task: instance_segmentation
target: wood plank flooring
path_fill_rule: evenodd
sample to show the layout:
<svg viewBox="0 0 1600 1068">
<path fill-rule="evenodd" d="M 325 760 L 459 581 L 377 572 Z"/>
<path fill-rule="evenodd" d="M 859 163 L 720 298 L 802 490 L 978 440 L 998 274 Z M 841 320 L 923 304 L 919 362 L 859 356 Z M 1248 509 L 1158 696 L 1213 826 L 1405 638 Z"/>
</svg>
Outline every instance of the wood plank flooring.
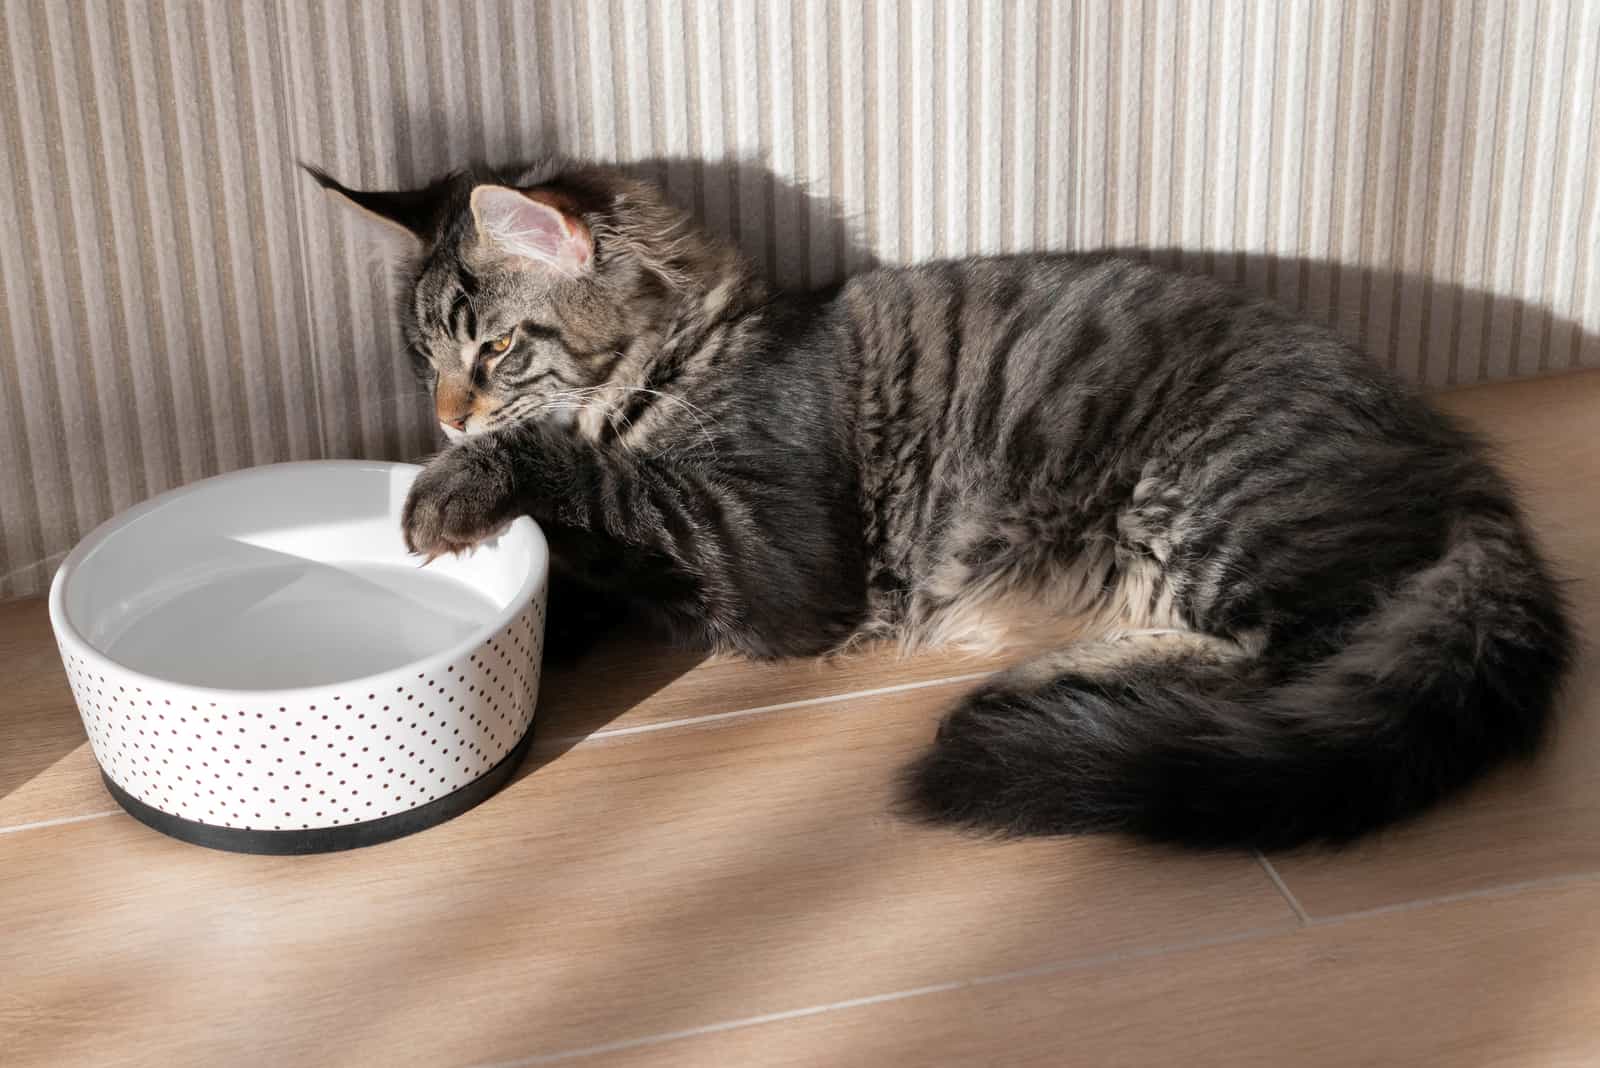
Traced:
<svg viewBox="0 0 1600 1068">
<path fill-rule="evenodd" d="M 995 843 L 904 824 L 886 812 L 893 774 L 927 740 L 942 709 L 998 660 L 934 655 L 903 662 L 877 651 L 823 664 L 703 661 L 624 640 L 546 682 L 533 757 L 510 788 L 470 814 L 421 835 L 362 851 L 311 858 L 255 858 L 211 852 L 169 841 L 121 814 L 100 787 L 38 600 L 0 608 L 0 1065 L 465 1065 L 557 1063 L 651 1065 L 1571 1065 L 1600 1063 L 1600 659 L 1586 649 L 1556 747 L 1536 765 L 1507 772 L 1438 813 L 1342 854 L 1192 857 L 1109 839 Z M 1549 551 L 1570 578 L 1584 629 L 1600 635 L 1600 373 L 1452 392 L 1439 400 L 1500 441 Z"/>
</svg>

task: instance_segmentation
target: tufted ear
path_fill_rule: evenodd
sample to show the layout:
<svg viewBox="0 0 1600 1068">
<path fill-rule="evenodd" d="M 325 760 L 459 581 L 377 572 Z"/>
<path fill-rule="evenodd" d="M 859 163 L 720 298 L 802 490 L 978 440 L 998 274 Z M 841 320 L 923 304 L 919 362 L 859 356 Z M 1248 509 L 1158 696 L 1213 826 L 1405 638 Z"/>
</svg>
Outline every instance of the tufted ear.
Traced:
<svg viewBox="0 0 1600 1068">
<path fill-rule="evenodd" d="M 302 163 L 302 167 L 331 197 L 345 208 L 351 218 L 360 224 L 374 243 L 396 257 L 410 258 L 420 256 L 433 238 L 439 211 L 444 201 L 445 181 L 421 189 L 393 191 L 361 191 L 346 187 L 318 168 Z"/>
<path fill-rule="evenodd" d="M 569 275 L 585 274 L 591 267 L 593 251 L 592 235 L 582 221 L 541 198 L 538 192 L 525 192 L 498 185 L 479 185 L 471 193 L 471 206 L 481 243 L 503 254 L 552 268 Z"/>
</svg>

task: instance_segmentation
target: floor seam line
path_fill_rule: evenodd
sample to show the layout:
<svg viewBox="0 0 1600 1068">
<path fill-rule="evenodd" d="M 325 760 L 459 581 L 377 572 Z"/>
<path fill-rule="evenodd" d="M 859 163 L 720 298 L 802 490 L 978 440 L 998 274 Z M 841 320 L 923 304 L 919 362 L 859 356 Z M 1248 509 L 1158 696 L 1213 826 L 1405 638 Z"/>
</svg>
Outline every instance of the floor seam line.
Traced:
<svg viewBox="0 0 1600 1068">
<path fill-rule="evenodd" d="M 1280 895 L 1294 913 L 1301 927 L 1308 926 L 1312 922 L 1308 914 L 1269 859 L 1259 850 L 1253 850 L 1255 857 L 1261 867 L 1272 882 Z"/>
<path fill-rule="evenodd" d="M 0 835 L 17 833 L 85 822 L 117 815 L 123 812 L 121 808 L 106 810 L 102 810 L 84 814 L 5 826 L 0 826 Z"/>
<path fill-rule="evenodd" d="M 1328 927 L 1354 921 L 1474 900 L 1505 897 L 1528 891 L 1554 888 L 1600 881 L 1600 871 L 1584 871 L 1491 886 L 1329 915 L 1310 919 L 1307 927 Z"/>
<path fill-rule="evenodd" d="M 882 687 L 846 692 L 652 723 L 595 731 L 587 734 L 562 736 L 535 743 L 535 749 L 550 747 L 570 748 L 587 743 L 662 731 L 860 699 L 891 695 L 974 681 L 988 677 L 992 672 L 982 672 L 921 680 Z"/>
<path fill-rule="evenodd" d="M 1079 957 L 1023 969 L 985 975 L 738 1018 L 630 1039 L 520 1058 L 479 1064 L 476 1068 L 528 1068 L 669 1043 L 675 1041 L 885 1003 L 907 1000 L 934 994 L 1114 965 L 1294 933 L 1299 928 L 1275 925 L 1185 941 Z"/>
<path fill-rule="evenodd" d="M 1075 958 L 1013 971 L 980 976 L 745 1017 L 625 1040 L 482 1065 L 478 1068 L 529 1068 L 652 1046 L 686 1039 L 953 991 L 1072 972 L 1234 944 L 1376 918 L 1389 914 L 1477 899 L 1508 896 L 1525 891 L 1600 881 L 1600 870 L 1526 881 L 1311 919 L 1278 877 L 1273 880 L 1302 921 L 1295 927 L 1276 925 L 1205 938 Z M 1258 852 L 1257 859 L 1269 875 L 1276 876 L 1275 868 Z"/>
</svg>

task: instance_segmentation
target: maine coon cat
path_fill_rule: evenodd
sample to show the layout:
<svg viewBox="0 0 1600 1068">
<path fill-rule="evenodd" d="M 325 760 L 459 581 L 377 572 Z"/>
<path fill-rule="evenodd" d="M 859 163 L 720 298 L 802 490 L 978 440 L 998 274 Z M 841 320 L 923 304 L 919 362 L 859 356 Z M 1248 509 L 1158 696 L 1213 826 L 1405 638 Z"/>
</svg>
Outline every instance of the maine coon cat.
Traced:
<svg viewBox="0 0 1600 1068">
<path fill-rule="evenodd" d="M 775 293 L 736 252 L 644 184 L 604 168 L 553 161 L 516 175 L 456 173 L 420 190 L 360 193 L 315 175 L 393 238 L 408 276 L 400 321 L 453 444 L 429 463 L 404 507 L 404 535 L 418 554 L 462 551 L 524 512 L 544 526 L 562 575 L 667 624 L 686 641 L 761 657 L 816 655 L 868 635 L 925 645 L 976 639 L 1016 617 L 1073 619 L 1085 635 L 988 681 L 949 712 L 929 750 L 904 776 L 907 805 L 925 818 L 1009 833 L 1122 832 L 1199 847 L 1276 847 L 1347 840 L 1416 812 L 1541 742 L 1573 642 L 1560 595 L 1506 486 L 1475 441 L 1330 332 L 1228 287 L 1107 255 L 1038 255 L 972 259 L 868 272 L 822 294 Z"/>
</svg>

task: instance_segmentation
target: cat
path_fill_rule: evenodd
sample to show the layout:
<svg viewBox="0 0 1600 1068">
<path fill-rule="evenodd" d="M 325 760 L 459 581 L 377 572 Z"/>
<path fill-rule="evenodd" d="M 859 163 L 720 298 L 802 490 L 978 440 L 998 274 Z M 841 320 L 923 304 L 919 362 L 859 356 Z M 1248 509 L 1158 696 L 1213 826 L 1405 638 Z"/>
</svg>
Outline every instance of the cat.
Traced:
<svg viewBox="0 0 1600 1068">
<path fill-rule="evenodd" d="M 1225 285 L 1108 254 L 1021 254 L 870 270 L 820 293 L 775 292 L 738 253 L 646 183 L 601 166 L 553 159 L 514 174 L 464 170 L 412 191 L 356 191 L 311 168 L 313 177 L 379 232 L 406 273 L 399 321 L 451 444 L 419 474 L 402 513 L 407 545 L 423 556 L 465 550 L 525 513 L 542 524 L 562 577 L 664 624 L 690 644 L 757 657 L 810 656 L 882 636 L 916 647 L 981 640 L 1015 617 L 1073 620 L 1078 638 L 987 680 L 946 714 L 929 749 L 903 773 L 902 802 L 914 817 L 998 834 L 1122 833 L 1190 848 L 1257 849 L 1345 843 L 1422 811 L 1507 760 L 1532 755 L 1546 734 L 1574 641 L 1562 595 L 1508 488 L 1479 443 L 1331 331 Z"/>
</svg>

